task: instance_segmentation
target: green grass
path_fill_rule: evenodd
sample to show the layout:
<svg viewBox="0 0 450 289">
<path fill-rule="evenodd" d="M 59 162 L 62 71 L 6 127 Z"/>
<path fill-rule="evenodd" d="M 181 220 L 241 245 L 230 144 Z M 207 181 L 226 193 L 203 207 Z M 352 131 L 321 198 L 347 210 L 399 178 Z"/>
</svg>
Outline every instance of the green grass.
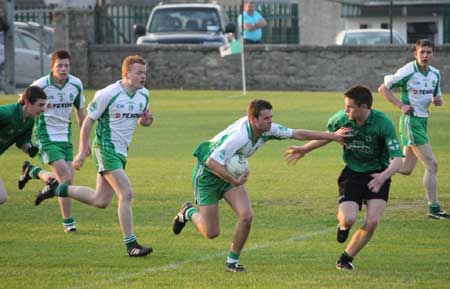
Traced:
<svg viewBox="0 0 450 289">
<path fill-rule="evenodd" d="M 245 274 L 226 273 L 223 268 L 235 222 L 232 212 L 225 203 L 221 202 L 221 236 L 214 240 L 203 239 L 190 223 L 179 237 L 172 235 L 170 221 L 183 201 L 193 199 L 190 181 L 194 159 L 191 154 L 198 143 L 211 137 L 245 113 L 247 103 L 254 98 L 269 99 L 274 105 L 274 121 L 290 127 L 325 130 L 327 118 L 343 106 L 343 98 L 340 93 L 251 92 L 245 97 L 234 91 L 154 91 L 150 99 L 156 120 L 151 128 L 138 128 L 130 149 L 127 171 L 133 185 L 135 231 L 141 243 L 153 246 L 154 254 L 142 259 L 126 258 L 116 214 L 116 198 L 107 209 L 101 210 L 74 202 L 73 211 L 78 223 L 79 232 L 71 235 L 63 233 L 57 200 L 50 200 L 37 207 L 33 205 L 34 195 L 44 184 L 34 180 L 22 191 L 16 190 L 16 181 L 25 155 L 13 147 L 1 156 L 0 175 L 9 193 L 9 201 L 0 207 L 0 288 L 208 288 L 448 288 L 450 281 L 450 223 L 425 219 L 426 205 L 421 183 L 423 168 L 419 164 L 412 177 L 395 176 L 392 183 L 390 202 L 374 238 L 355 259 L 356 272 L 338 272 L 333 265 L 344 247 L 335 241 L 337 198 L 336 178 L 343 166 L 339 145 L 331 144 L 309 155 L 294 166 L 287 166 L 282 155 L 287 146 L 298 142 L 291 140 L 268 143 L 250 159 L 251 176 L 247 184 L 255 215 L 253 228 L 240 261 L 249 269 Z M 450 210 L 450 161 L 448 121 L 450 114 L 445 106 L 437 109 L 433 107 L 429 126 L 434 152 L 440 162 L 439 175 L 440 200 L 444 208 Z M 95 169 L 92 161 L 88 161 L 83 169 L 75 174 L 75 184 L 95 186 Z M 386 111 L 396 124 L 400 112 L 376 94 L 374 108 Z M 16 96 L 0 96 L 0 104 L 16 101 Z M 92 98 L 94 91 L 86 91 L 88 98 Z M 74 124 L 76 137 L 78 130 Z"/>
</svg>

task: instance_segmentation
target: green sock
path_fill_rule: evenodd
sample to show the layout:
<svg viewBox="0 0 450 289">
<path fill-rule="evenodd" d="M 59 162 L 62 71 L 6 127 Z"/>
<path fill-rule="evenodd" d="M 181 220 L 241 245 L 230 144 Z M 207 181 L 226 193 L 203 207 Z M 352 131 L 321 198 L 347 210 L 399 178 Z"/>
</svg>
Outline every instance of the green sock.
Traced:
<svg viewBox="0 0 450 289">
<path fill-rule="evenodd" d="M 227 263 L 238 263 L 239 261 L 240 254 L 238 253 L 237 253 L 230 251 L 227 257 Z"/>
<path fill-rule="evenodd" d="M 186 216 L 184 217 L 187 217 L 188 220 L 191 220 L 191 218 L 194 213 L 198 213 L 198 212 L 197 208 L 193 207 L 189 208 L 185 213 Z"/>
<path fill-rule="evenodd" d="M 74 218 L 73 217 L 69 217 L 71 218 L 63 219 L 63 225 L 66 227 L 70 227 L 75 225 L 76 223 Z"/>
<path fill-rule="evenodd" d="M 428 209 L 430 213 L 436 213 L 440 211 L 441 211 L 440 204 L 438 203 L 432 203 L 428 205 L 430 206 L 429 207 Z"/>
<path fill-rule="evenodd" d="M 137 240 L 135 234 L 132 234 L 124 238 L 124 242 L 126 246 L 127 250 L 128 251 L 132 249 L 137 243 Z"/>
<path fill-rule="evenodd" d="M 60 197 L 68 197 L 68 189 L 69 185 L 67 184 L 62 183 L 60 184 L 59 184 L 55 191 L 55 196 Z"/>
<path fill-rule="evenodd" d="M 40 168 L 32 165 L 31 164 L 32 168 L 29 172 L 29 176 L 34 179 L 39 179 L 39 173 L 43 170 Z"/>
</svg>

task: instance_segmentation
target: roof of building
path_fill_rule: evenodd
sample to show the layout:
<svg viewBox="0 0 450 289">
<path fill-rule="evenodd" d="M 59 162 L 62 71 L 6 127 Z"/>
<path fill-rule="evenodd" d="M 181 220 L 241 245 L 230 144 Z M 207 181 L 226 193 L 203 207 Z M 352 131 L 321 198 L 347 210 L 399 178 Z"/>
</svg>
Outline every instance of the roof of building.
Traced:
<svg viewBox="0 0 450 289">
<path fill-rule="evenodd" d="M 394 6 L 395 5 L 427 5 L 446 4 L 450 4 L 450 0 L 394 0 L 396 1 L 392 1 Z M 341 3 L 357 5 L 372 6 L 390 5 L 391 1 L 387 0 L 334 0 L 337 2 L 341 2 Z"/>
</svg>

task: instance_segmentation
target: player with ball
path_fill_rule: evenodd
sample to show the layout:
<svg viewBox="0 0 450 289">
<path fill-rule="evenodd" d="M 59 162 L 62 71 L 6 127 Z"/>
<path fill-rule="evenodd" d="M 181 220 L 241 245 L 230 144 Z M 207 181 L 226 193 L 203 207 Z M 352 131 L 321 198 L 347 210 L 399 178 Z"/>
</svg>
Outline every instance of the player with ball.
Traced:
<svg viewBox="0 0 450 289">
<path fill-rule="evenodd" d="M 239 261 L 239 257 L 250 231 L 253 215 L 248 192 L 245 186 L 249 173 L 246 169 L 246 159 L 255 153 L 258 148 L 270 140 L 294 139 L 303 140 L 333 140 L 343 143 L 345 137 L 351 136 L 349 128 L 343 128 L 333 133 L 288 128 L 272 122 L 272 104 L 265 100 L 254 100 L 248 105 L 247 116 L 241 118 L 211 139 L 200 144 L 193 153 L 198 160 L 193 171 L 192 181 L 196 202 L 199 208 L 194 207 L 192 203 L 186 202 L 173 220 L 172 229 L 175 234 L 179 234 L 187 222 L 191 221 L 197 229 L 205 238 L 212 239 L 216 238 L 220 233 L 218 201 L 223 198 L 229 205 L 236 215 L 237 223 L 233 236 L 230 251 L 227 258 L 225 269 L 231 272 L 241 272 L 246 271 Z M 236 173 L 231 168 L 236 168 L 243 171 Z"/>
</svg>

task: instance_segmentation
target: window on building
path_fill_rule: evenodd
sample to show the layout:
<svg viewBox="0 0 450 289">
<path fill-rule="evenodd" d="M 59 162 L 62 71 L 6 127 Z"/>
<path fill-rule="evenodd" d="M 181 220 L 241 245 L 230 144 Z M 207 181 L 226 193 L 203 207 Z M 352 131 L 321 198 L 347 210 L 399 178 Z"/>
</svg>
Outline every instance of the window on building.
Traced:
<svg viewBox="0 0 450 289">
<path fill-rule="evenodd" d="M 389 29 L 389 24 L 387 23 L 381 23 L 380 28 L 383 29 Z"/>
<path fill-rule="evenodd" d="M 367 24 L 361 24 L 359 25 L 360 29 L 368 29 L 369 27 L 369 25 Z"/>
<path fill-rule="evenodd" d="M 418 39 L 422 39 L 426 38 L 431 40 L 433 41 L 434 40 L 434 36 L 437 32 L 437 27 L 436 23 L 432 22 L 419 22 L 415 23 L 407 23 L 407 42 L 410 43 L 415 43 Z"/>
</svg>

